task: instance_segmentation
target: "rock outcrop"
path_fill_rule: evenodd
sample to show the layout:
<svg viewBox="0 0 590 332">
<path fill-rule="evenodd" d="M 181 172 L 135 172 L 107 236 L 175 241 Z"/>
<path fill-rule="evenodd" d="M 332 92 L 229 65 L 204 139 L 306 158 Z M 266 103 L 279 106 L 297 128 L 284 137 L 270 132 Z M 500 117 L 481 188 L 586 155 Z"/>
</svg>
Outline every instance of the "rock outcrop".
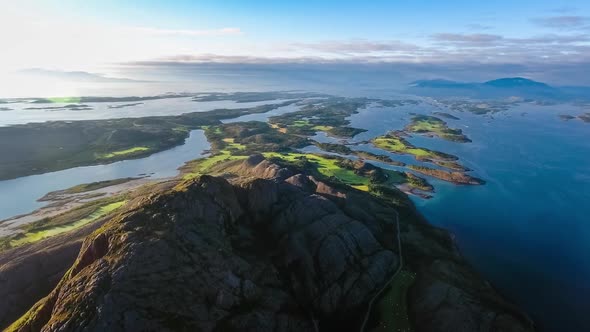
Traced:
<svg viewBox="0 0 590 332">
<path fill-rule="evenodd" d="M 323 181 L 254 156 L 227 166 L 225 177 L 204 176 L 132 201 L 126 211 L 118 215 L 85 239 L 77 259 L 53 291 L 9 328 L 18 331 L 173 331 L 312 331 L 326 329 L 356 330 L 368 302 L 394 273 L 400 264 L 394 215 L 397 207 L 403 223 L 401 236 L 404 243 L 404 262 L 417 273 L 417 282 L 410 292 L 409 306 L 418 331 L 529 331 L 530 324 L 525 317 L 507 303 L 469 268 L 454 249 L 448 234 L 420 221 L 410 204 L 402 208 L 363 192 Z"/>
</svg>

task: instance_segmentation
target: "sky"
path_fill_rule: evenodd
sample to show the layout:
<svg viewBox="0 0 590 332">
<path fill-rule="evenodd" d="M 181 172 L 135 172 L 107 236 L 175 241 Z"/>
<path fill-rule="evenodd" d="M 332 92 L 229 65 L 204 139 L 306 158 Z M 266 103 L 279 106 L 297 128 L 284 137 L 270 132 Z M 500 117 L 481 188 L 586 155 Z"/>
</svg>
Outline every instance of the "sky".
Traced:
<svg viewBox="0 0 590 332">
<path fill-rule="evenodd" d="M 375 63 L 455 65 L 459 63 L 494 65 L 527 65 L 551 67 L 585 65 L 590 62 L 590 1 L 556 1 L 542 0 L 450 1 L 428 0 L 322 1 L 302 0 L 298 1 L 230 0 L 223 1 L 89 0 L 0 0 L 0 72 L 13 72 L 29 68 L 39 68 L 68 71 L 113 72 L 113 68 L 132 65 L 155 66 L 163 64 L 216 62 L 227 63 Z"/>
</svg>

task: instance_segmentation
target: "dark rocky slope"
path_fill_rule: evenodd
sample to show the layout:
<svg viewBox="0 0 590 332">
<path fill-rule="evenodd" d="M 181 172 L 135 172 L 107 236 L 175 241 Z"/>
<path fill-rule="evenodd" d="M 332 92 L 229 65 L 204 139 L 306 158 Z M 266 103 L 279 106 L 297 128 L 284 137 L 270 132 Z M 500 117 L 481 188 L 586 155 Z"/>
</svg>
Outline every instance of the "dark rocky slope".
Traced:
<svg viewBox="0 0 590 332">
<path fill-rule="evenodd" d="M 404 260 L 407 268 L 417 272 L 417 283 L 412 287 L 408 300 L 410 311 L 417 331 L 528 331 L 533 329 L 527 318 L 503 299 L 466 264 L 454 249 L 447 233 L 420 221 L 408 200 L 400 193 L 396 205 L 362 192 L 323 181 L 253 156 L 246 160 L 223 165 L 224 178 L 207 176 L 173 186 L 168 183 L 147 196 L 133 200 L 128 210 L 115 217 L 85 239 L 77 259 L 53 291 L 9 329 L 21 331 L 68 331 L 72 330 L 103 331 L 189 330 L 222 331 L 314 331 L 316 323 L 320 330 L 356 330 L 367 303 L 397 269 L 400 259 L 396 244 L 395 209 L 400 212 Z"/>
</svg>

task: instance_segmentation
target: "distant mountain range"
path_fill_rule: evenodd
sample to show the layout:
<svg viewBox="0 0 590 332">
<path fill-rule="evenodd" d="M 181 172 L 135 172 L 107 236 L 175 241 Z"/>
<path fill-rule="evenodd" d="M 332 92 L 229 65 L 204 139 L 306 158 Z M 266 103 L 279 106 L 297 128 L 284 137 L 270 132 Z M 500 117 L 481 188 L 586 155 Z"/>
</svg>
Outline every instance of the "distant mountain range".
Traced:
<svg viewBox="0 0 590 332">
<path fill-rule="evenodd" d="M 512 78 L 502 78 L 480 83 L 472 83 L 438 79 L 432 80 L 421 80 L 410 83 L 407 92 L 414 94 L 431 96 L 436 97 L 466 97 L 486 99 L 497 98 L 520 98 L 525 99 L 548 100 L 588 99 L 590 95 L 590 88 L 586 87 L 554 87 L 544 83 L 521 77 L 514 77 Z"/>
<path fill-rule="evenodd" d="M 69 71 L 53 70 L 38 68 L 33 68 L 29 69 L 25 69 L 18 72 L 21 74 L 45 78 L 50 79 L 54 79 L 66 81 L 77 82 L 104 83 L 125 83 L 142 82 L 133 79 L 109 77 L 99 74 L 91 73 L 83 71 Z"/>
</svg>

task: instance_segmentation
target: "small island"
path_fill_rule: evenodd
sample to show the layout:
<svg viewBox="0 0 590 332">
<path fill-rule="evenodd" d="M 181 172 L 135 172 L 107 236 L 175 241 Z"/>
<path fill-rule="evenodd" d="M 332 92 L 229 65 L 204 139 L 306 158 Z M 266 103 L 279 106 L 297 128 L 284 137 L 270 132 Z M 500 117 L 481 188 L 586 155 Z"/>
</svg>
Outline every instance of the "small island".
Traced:
<svg viewBox="0 0 590 332">
<path fill-rule="evenodd" d="M 484 180 L 478 178 L 472 177 L 462 172 L 458 172 L 454 171 L 452 172 L 421 166 L 411 165 L 407 167 L 417 172 L 427 175 L 449 182 L 456 184 L 467 185 L 481 185 L 486 184 Z"/>
<path fill-rule="evenodd" d="M 412 122 L 406 126 L 405 131 L 412 133 L 420 134 L 431 137 L 438 137 L 450 141 L 463 143 L 472 141 L 463 134 L 461 129 L 453 129 L 449 128 L 446 122 L 436 117 L 423 115 L 417 115 L 412 118 Z"/>
<path fill-rule="evenodd" d="M 455 120 L 459 120 L 461 119 L 449 113 L 441 112 L 433 112 L 433 114 L 449 119 Z"/>
<path fill-rule="evenodd" d="M 132 107 L 145 104 L 143 102 L 139 102 L 137 103 L 131 103 L 116 105 L 108 105 L 107 107 L 110 109 L 118 109 L 123 108 Z"/>
<path fill-rule="evenodd" d="M 397 154 L 406 154 L 414 156 L 419 161 L 444 161 L 449 162 L 456 161 L 458 157 L 438 151 L 428 150 L 430 149 L 416 147 L 404 139 L 405 133 L 398 131 L 390 131 L 388 134 L 374 138 L 371 142 L 375 147 Z"/>
<path fill-rule="evenodd" d="M 571 120 L 577 118 L 573 116 L 568 114 L 561 114 L 557 116 L 562 120 L 566 121 Z"/>
<path fill-rule="evenodd" d="M 61 106 L 57 106 L 35 107 L 27 107 L 23 109 L 26 110 L 42 110 L 49 111 L 62 110 L 79 111 L 86 110 L 90 110 L 94 109 L 90 106 L 86 104 L 66 104 L 68 105 Z"/>
</svg>

